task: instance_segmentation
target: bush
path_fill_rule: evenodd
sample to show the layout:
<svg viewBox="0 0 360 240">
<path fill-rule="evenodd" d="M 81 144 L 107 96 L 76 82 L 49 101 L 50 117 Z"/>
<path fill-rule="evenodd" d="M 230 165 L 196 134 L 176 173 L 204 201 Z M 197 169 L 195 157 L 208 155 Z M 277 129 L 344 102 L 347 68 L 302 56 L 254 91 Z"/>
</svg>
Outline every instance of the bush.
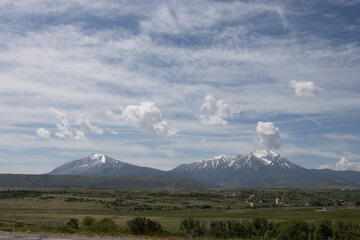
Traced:
<svg viewBox="0 0 360 240">
<path fill-rule="evenodd" d="M 228 238 L 228 231 L 227 226 L 225 222 L 221 221 L 212 220 L 210 223 L 210 229 L 209 231 L 211 236 L 215 237 L 216 238 L 221 238 L 225 239 Z"/>
<path fill-rule="evenodd" d="M 197 237 L 204 236 L 206 232 L 206 228 L 203 224 L 201 227 L 199 220 L 194 220 L 191 218 L 186 218 L 188 219 L 184 219 L 182 223 L 180 225 L 180 230 L 183 231 L 185 236 L 188 237 Z"/>
<path fill-rule="evenodd" d="M 96 233 L 103 233 L 107 234 L 114 235 L 118 232 L 118 227 L 112 219 L 108 218 L 104 218 L 97 222 L 95 222 L 89 226 L 89 230 Z"/>
<path fill-rule="evenodd" d="M 293 221 L 289 221 L 281 223 L 280 224 L 278 228 L 278 232 L 277 239 L 280 240 L 286 240 L 290 239 L 297 240 L 307 240 L 308 238 L 308 226 L 306 222 L 301 220 L 291 220 Z"/>
<path fill-rule="evenodd" d="M 157 222 L 147 218 L 141 217 L 137 217 L 132 220 L 127 221 L 127 225 L 129 228 L 130 232 L 136 235 L 142 235 L 149 234 L 162 233 L 163 231 L 161 224 Z"/>
<path fill-rule="evenodd" d="M 199 207 L 202 209 L 211 209 L 212 207 L 212 206 L 208 204 L 204 204 Z"/>
<path fill-rule="evenodd" d="M 88 228 L 89 227 L 95 223 L 95 219 L 93 217 L 87 216 L 83 219 L 82 224 L 82 225 Z"/>
<path fill-rule="evenodd" d="M 340 222 L 336 222 L 333 229 L 333 234 L 335 239 L 347 240 L 358 239 L 360 238 L 360 227 L 358 224 L 354 223 L 348 223 Z"/>
<path fill-rule="evenodd" d="M 267 230 L 268 226 L 268 222 L 267 219 L 263 218 L 254 218 L 252 221 L 252 223 L 254 227 L 256 232 L 255 235 L 258 236 L 263 236 Z"/>
<path fill-rule="evenodd" d="M 327 221 L 329 220 L 325 221 L 320 221 L 316 222 L 314 230 L 314 239 L 317 240 L 326 240 L 330 237 L 332 237 L 333 233 L 332 228 L 331 221 Z"/>
<path fill-rule="evenodd" d="M 66 223 L 66 225 L 67 227 L 72 229 L 77 230 L 79 229 L 78 219 L 72 218 Z"/>
<path fill-rule="evenodd" d="M 60 230 L 61 232 L 66 233 L 75 233 L 75 229 L 72 228 L 67 226 L 68 225 L 64 225 Z"/>
<path fill-rule="evenodd" d="M 240 222 L 233 220 L 228 220 L 227 222 L 228 234 L 230 238 L 246 238 L 247 234 L 245 225 L 240 223 Z"/>
</svg>

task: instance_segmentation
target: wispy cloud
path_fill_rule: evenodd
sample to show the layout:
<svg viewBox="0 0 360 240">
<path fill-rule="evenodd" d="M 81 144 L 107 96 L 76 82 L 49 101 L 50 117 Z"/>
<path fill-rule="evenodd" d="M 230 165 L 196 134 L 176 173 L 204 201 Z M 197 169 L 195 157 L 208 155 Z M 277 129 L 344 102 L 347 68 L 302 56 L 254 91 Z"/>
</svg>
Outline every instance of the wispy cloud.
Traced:
<svg viewBox="0 0 360 240">
<path fill-rule="evenodd" d="M 311 121 L 320 127 L 322 127 L 322 124 L 318 121 L 317 121 L 314 119 L 304 114 L 302 115 L 307 119 Z"/>
<path fill-rule="evenodd" d="M 115 135 L 117 136 L 118 134 L 119 133 L 113 130 L 110 131 L 110 132 Z"/>
<path fill-rule="evenodd" d="M 82 140 L 86 139 L 85 134 L 81 131 L 77 129 L 74 130 L 71 126 L 68 119 L 66 112 L 62 112 L 55 108 L 50 108 L 50 110 L 53 114 L 58 123 L 56 125 L 58 130 L 55 134 L 58 138 L 67 139 L 71 139 Z"/>
<path fill-rule="evenodd" d="M 360 141 L 360 137 L 359 135 L 347 134 L 330 133 L 326 134 L 324 134 L 323 137 L 330 139 L 339 140 L 356 141 Z"/>
<path fill-rule="evenodd" d="M 85 132 L 95 134 L 103 134 L 103 130 L 102 129 L 95 126 L 90 123 L 88 119 L 84 116 L 81 116 L 77 119 L 76 124 L 80 126 Z"/>
</svg>

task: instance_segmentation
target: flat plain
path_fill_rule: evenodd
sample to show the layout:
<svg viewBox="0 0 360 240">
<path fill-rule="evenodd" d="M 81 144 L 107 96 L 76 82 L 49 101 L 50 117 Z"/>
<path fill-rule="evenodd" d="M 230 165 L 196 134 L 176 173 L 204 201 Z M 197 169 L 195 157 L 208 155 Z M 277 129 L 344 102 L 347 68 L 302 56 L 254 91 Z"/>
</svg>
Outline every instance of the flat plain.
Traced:
<svg viewBox="0 0 360 240">
<path fill-rule="evenodd" d="M 221 190 L 188 191 L 174 190 L 145 190 L 141 191 L 117 190 L 35 190 L 9 190 L 3 189 L 0 193 L 0 224 L 15 224 L 30 225 L 53 228 L 63 225 L 71 218 L 82 220 L 87 216 L 91 216 L 97 220 L 107 217 L 112 219 L 121 226 L 125 227 L 127 221 L 135 217 L 148 217 L 161 223 L 164 229 L 170 232 L 177 232 L 181 223 L 185 218 L 194 218 L 205 224 L 209 224 L 213 220 L 224 220 L 233 219 L 241 221 L 245 221 L 260 217 L 276 222 L 298 219 L 310 222 L 318 220 L 346 221 L 360 224 L 360 190 L 322 189 L 243 189 Z"/>
</svg>

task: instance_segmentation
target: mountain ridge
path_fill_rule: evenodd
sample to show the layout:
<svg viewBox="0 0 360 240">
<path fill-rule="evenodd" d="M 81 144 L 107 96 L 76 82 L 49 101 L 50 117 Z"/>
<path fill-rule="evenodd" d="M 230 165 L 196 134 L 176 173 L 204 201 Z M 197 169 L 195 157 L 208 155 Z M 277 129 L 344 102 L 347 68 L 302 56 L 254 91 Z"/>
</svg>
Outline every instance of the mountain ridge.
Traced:
<svg viewBox="0 0 360 240">
<path fill-rule="evenodd" d="M 163 171 L 157 169 L 146 167 L 142 167 L 138 166 L 128 163 L 120 161 L 102 154 L 97 153 L 93 153 L 93 154 L 78 160 L 71 161 L 60 166 L 56 168 L 52 171 L 47 174 L 52 175 L 68 175 L 91 176 L 137 176 L 141 177 L 148 176 L 164 176 Z"/>
<path fill-rule="evenodd" d="M 275 152 L 265 149 L 259 149 L 257 151 L 243 155 L 229 156 L 219 156 L 212 158 L 186 164 L 182 164 L 169 171 L 164 171 L 153 168 L 145 167 L 141 167 L 114 159 L 103 154 L 95 153 L 81 159 L 72 161 L 58 167 L 49 173 L 49 175 L 68 175 L 91 176 L 130 176 L 134 177 L 161 176 L 185 178 L 189 178 L 203 183 L 223 187 L 312 187 L 318 185 L 330 187 L 335 186 L 360 186 L 360 172 L 352 171 L 345 172 L 332 170 L 308 169 L 294 163 L 288 159 Z"/>
</svg>

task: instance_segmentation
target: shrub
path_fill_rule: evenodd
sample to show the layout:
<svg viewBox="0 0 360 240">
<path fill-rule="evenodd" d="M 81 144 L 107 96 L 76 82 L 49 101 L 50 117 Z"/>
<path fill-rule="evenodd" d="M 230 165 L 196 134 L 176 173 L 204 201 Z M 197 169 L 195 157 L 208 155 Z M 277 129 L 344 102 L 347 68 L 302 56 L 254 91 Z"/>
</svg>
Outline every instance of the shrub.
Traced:
<svg viewBox="0 0 360 240">
<path fill-rule="evenodd" d="M 72 218 L 66 223 L 66 225 L 67 227 L 72 229 L 77 230 L 79 229 L 78 219 Z"/>
<path fill-rule="evenodd" d="M 199 207 L 202 209 L 210 209 L 213 207 L 211 205 L 207 204 L 203 204 Z"/>
<path fill-rule="evenodd" d="M 95 223 L 95 219 L 94 218 L 90 216 L 87 216 L 83 219 L 82 224 L 83 226 L 88 227 L 89 227 Z"/>
<path fill-rule="evenodd" d="M 186 218 L 188 219 L 184 219 L 182 223 L 180 225 L 180 230 L 183 231 L 187 238 L 188 237 L 197 237 L 204 236 L 206 232 L 206 228 L 203 224 L 201 227 L 199 220 L 194 220 L 191 218 Z"/>
<path fill-rule="evenodd" d="M 228 220 L 227 222 L 228 234 L 230 238 L 246 238 L 247 234 L 246 233 L 246 229 L 245 225 L 244 225 L 237 221 L 233 220 Z"/>
<path fill-rule="evenodd" d="M 256 232 L 256 236 L 263 236 L 267 230 L 268 224 L 268 223 L 267 219 L 263 218 L 254 218 L 252 221 L 252 223 L 254 227 Z"/>
<path fill-rule="evenodd" d="M 210 231 L 209 229 L 211 236 L 212 236 L 216 238 L 221 238 L 225 239 L 228 238 L 228 231 L 227 226 L 225 222 L 221 221 L 212 220 L 210 223 Z"/>
<path fill-rule="evenodd" d="M 108 218 L 104 218 L 97 222 L 95 222 L 89 226 L 89 230 L 96 233 L 103 233 L 107 234 L 114 235 L 118 232 L 118 227 L 112 219 Z"/>
<path fill-rule="evenodd" d="M 335 239 L 347 240 L 358 239 L 360 238 L 360 227 L 358 224 L 354 223 L 348 223 L 340 222 L 336 222 L 333 229 L 333 234 Z"/>
<path fill-rule="evenodd" d="M 314 239 L 317 240 L 326 240 L 330 237 L 332 237 L 333 233 L 331 223 L 332 222 L 327 220 L 325 221 L 320 221 L 316 222 L 314 230 Z"/>
<path fill-rule="evenodd" d="M 290 239 L 297 240 L 307 240 L 308 238 L 308 226 L 306 222 L 301 220 L 291 220 L 293 221 L 289 221 L 281 223 L 278 228 L 278 232 L 277 239 L 280 240 L 286 240 Z"/>
<path fill-rule="evenodd" d="M 147 218 L 141 217 L 137 217 L 133 219 L 128 221 L 127 220 L 127 225 L 129 228 L 130 232 L 136 235 L 142 235 L 149 234 L 162 233 L 163 231 L 161 224 L 153 220 Z"/>
<path fill-rule="evenodd" d="M 64 225 L 60 230 L 61 232 L 66 233 L 75 233 L 75 229 L 71 228 L 66 225 Z"/>
</svg>

